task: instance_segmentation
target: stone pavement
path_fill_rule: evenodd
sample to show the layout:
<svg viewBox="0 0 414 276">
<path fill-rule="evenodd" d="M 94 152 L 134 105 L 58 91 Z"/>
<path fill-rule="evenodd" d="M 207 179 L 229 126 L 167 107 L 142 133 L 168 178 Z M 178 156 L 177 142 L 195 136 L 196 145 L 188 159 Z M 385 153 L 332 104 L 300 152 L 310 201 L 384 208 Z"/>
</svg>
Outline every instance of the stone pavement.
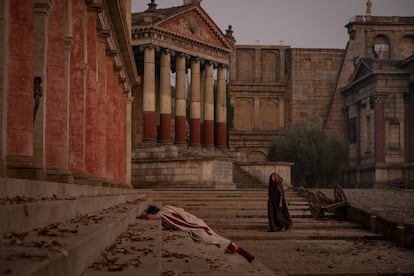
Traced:
<svg viewBox="0 0 414 276">
<path fill-rule="evenodd" d="M 374 232 L 383 234 L 387 240 L 393 241 L 395 244 L 406 247 L 414 248 L 414 190 L 378 189 L 344 189 L 348 201 L 351 205 L 350 219 L 359 223 Z M 323 192 L 333 198 L 332 189 L 319 189 Z"/>
<path fill-rule="evenodd" d="M 32 276 L 59 275 L 80 275 L 84 276 L 109 275 L 280 275 L 414 275 L 414 252 L 412 244 L 414 191 L 344 189 L 351 206 L 349 213 L 351 218 L 364 226 L 348 221 L 339 221 L 329 214 L 318 221 L 312 218 L 306 201 L 293 191 L 287 191 L 287 198 L 291 215 L 295 224 L 288 232 L 267 233 L 266 190 L 222 191 L 212 190 L 200 191 L 178 190 L 131 190 L 100 187 L 83 187 L 58 183 L 42 183 L 0 179 L 0 213 L 1 217 L 0 230 L 2 237 L 0 249 L 0 275 Z M 232 240 L 257 257 L 249 264 L 241 255 L 225 254 L 222 248 L 194 242 L 187 234 L 179 231 L 162 230 L 161 221 L 150 221 L 135 218 L 151 203 L 180 206 L 203 219 L 218 233 Z M 410 250 L 394 244 L 411 246 Z M 323 190 L 327 195 L 331 195 L 331 190 Z M 393 244 L 385 239 L 393 240 Z"/>
</svg>

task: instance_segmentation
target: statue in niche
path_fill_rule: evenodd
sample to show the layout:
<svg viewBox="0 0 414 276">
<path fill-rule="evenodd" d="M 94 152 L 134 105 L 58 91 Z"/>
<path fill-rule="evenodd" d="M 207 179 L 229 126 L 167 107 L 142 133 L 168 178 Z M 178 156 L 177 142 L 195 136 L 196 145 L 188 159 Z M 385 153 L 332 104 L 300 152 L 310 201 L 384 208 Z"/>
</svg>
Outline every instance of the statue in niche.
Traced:
<svg viewBox="0 0 414 276">
<path fill-rule="evenodd" d="M 34 80 L 34 87 L 33 94 L 34 100 L 33 119 L 33 123 L 35 120 L 37 111 L 39 107 L 40 99 L 42 96 L 42 89 L 41 85 L 42 79 L 39 77 L 35 77 Z"/>
</svg>

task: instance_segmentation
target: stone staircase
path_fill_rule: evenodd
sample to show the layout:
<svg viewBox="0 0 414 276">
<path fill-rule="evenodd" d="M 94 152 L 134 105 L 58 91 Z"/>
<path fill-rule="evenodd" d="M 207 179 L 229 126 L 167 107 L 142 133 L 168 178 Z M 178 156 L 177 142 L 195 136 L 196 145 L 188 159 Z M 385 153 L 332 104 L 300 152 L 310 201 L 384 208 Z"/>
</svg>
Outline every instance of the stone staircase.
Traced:
<svg viewBox="0 0 414 276">
<path fill-rule="evenodd" d="M 318 221 L 312 218 L 306 201 L 294 191 L 287 189 L 286 195 L 294 225 L 286 232 L 267 232 L 267 191 L 263 189 L 251 190 L 189 190 L 185 189 L 163 190 L 142 189 L 138 190 L 109 188 L 18 180 L 7 180 L 1 179 L 0 190 L 4 196 L 0 206 L 2 241 L 0 251 L 0 275 L 60 275 L 80 275 L 84 276 L 107 275 L 267 275 L 322 275 L 344 275 L 348 272 L 355 272 L 359 275 L 372 275 L 397 271 L 391 258 L 400 259 L 412 257 L 385 242 L 382 236 L 362 229 L 359 225 L 327 216 Z M 206 221 L 217 233 L 232 240 L 257 257 L 251 264 L 239 255 L 223 254 L 223 249 L 195 242 L 184 232 L 163 230 L 160 220 L 144 220 L 136 218 L 149 204 L 178 206 Z M 373 267 L 371 259 L 388 260 L 379 267 Z M 410 267 L 400 265 L 398 272 L 413 272 Z"/>
<path fill-rule="evenodd" d="M 2 237 L 0 252 L 0 275 L 37 275 L 41 276 L 50 275 L 80 275 L 99 256 L 105 248 L 113 245 L 114 240 L 136 221 L 136 216 L 142 212 L 150 202 L 145 196 L 138 191 L 131 189 L 126 189 L 69 184 L 0 178 L 0 215 L 1 219 L 0 228 L 0 233 Z"/>
<path fill-rule="evenodd" d="M 235 163 L 233 163 L 233 181 L 235 184 L 237 189 L 261 189 L 265 188 L 267 184 L 263 183 L 261 180 L 254 176 L 250 174 L 241 168 Z"/>
</svg>

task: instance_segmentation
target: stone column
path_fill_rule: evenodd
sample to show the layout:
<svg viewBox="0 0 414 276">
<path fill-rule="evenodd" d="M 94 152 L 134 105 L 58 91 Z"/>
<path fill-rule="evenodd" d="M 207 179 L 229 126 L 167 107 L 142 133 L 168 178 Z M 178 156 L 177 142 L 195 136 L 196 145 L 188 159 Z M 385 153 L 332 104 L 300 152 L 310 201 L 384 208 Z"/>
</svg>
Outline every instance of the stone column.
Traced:
<svg viewBox="0 0 414 276">
<path fill-rule="evenodd" d="M 217 134 L 216 145 L 218 148 L 222 148 L 227 147 L 227 131 L 226 96 L 226 78 L 227 70 L 222 64 L 218 69 L 217 92 L 216 115 L 216 128 Z"/>
<path fill-rule="evenodd" d="M 33 33 L 34 41 L 34 73 L 35 77 L 40 77 L 41 81 L 41 91 L 42 95 L 38 100 L 38 107 L 35 114 L 33 114 L 34 119 L 33 128 L 34 126 L 33 135 L 33 156 L 37 163 L 43 168 L 45 168 L 45 114 L 46 110 L 45 105 L 47 94 L 47 85 L 46 70 L 47 66 L 48 30 L 48 12 L 51 5 L 51 0 L 35 0 L 34 3 L 35 12 L 34 16 L 34 35 Z"/>
<path fill-rule="evenodd" d="M 356 138 L 357 136 L 356 143 L 356 165 L 359 166 L 361 161 L 361 140 L 365 138 L 361 135 L 361 102 L 358 102 L 356 106 Z"/>
<path fill-rule="evenodd" d="M 414 130 L 412 127 L 412 123 L 414 120 L 414 78 L 409 87 L 410 87 L 408 93 L 404 95 L 404 130 L 405 158 L 405 162 L 414 163 Z"/>
<path fill-rule="evenodd" d="M 2 98 L 7 100 L 7 107 L 4 111 L 3 122 L 8 125 L 2 126 L 2 132 L 6 131 L 7 140 L 5 143 L 6 150 L 7 175 L 10 177 L 36 179 L 37 177 L 36 167 L 33 158 L 33 115 L 34 101 L 33 97 L 34 85 L 34 76 L 33 72 L 34 58 L 33 28 L 34 20 L 34 5 L 33 1 L 21 0 L 15 0 L 11 1 L 6 1 L 3 8 L 8 10 L 1 10 L 9 17 L 5 20 L 6 26 L 2 26 L 7 43 L 4 55 L 6 56 L 7 66 L 4 70 L 3 74 L 5 77 L 3 86 L 8 88 L 2 92 L 7 94 Z"/>
<path fill-rule="evenodd" d="M 143 94 L 143 124 L 144 128 L 143 133 L 143 141 L 146 142 L 155 141 L 156 137 L 156 128 L 155 105 L 155 49 L 152 47 L 146 47 L 144 54 L 144 71 Z"/>
<path fill-rule="evenodd" d="M 175 101 L 176 99 L 175 108 L 175 144 L 182 144 L 186 143 L 186 107 L 185 90 L 186 60 L 183 55 L 179 54 L 176 58 L 176 84 Z"/>
<path fill-rule="evenodd" d="M 385 95 L 376 95 L 375 97 L 374 118 L 374 125 L 375 131 L 374 129 L 375 141 L 375 162 L 377 163 L 381 163 L 385 162 L 385 120 L 384 99 Z"/>
<path fill-rule="evenodd" d="M 204 105 L 205 85 L 205 70 L 201 70 L 200 75 L 200 144 L 203 145 L 204 145 Z M 204 62 L 201 62 L 200 66 L 202 67 L 199 69 L 203 69 L 203 66 Z"/>
<path fill-rule="evenodd" d="M 190 108 L 190 145 L 195 146 L 201 146 L 200 133 L 201 129 L 200 128 L 200 61 L 195 58 L 191 62 L 191 88 L 190 101 L 191 99 Z"/>
<path fill-rule="evenodd" d="M 171 143 L 171 84 L 170 80 L 171 76 L 170 74 L 171 68 L 171 56 L 169 50 L 161 50 L 160 71 L 160 126 L 159 141 L 162 143 Z"/>
<path fill-rule="evenodd" d="M 214 92 L 213 69 L 213 63 L 205 63 L 205 71 L 204 94 L 204 118 L 203 122 L 204 130 L 204 146 L 209 147 L 214 147 Z"/>
<path fill-rule="evenodd" d="M 132 124 L 131 120 L 132 114 L 132 101 L 133 103 L 132 91 L 128 91 L 125 95 L 126 99 L 126 115 L 125 113 L 126 119 L 126 183 L 132 186 L 131 183 L 131 167 L 132 145 Z"/>
<path fill-rule="evenodd" d="M 8 49 L 8 34 L 8 27 L 7 23 L 8 19 L 8 14 L 4 11 L 9 11 L 9 1 L 2 1 L 0 4 L 0 27 L 0 47 L 0 60 L 3 60 L 0 64 L 0 176 L 6 176 L 6 169 L 5 156 L 7 152 L 6 141 L 7 143 L 7 81 L 7 77 L 5 71 L 7 69 L 8 59 L 7 55 Z"/>
</svg>

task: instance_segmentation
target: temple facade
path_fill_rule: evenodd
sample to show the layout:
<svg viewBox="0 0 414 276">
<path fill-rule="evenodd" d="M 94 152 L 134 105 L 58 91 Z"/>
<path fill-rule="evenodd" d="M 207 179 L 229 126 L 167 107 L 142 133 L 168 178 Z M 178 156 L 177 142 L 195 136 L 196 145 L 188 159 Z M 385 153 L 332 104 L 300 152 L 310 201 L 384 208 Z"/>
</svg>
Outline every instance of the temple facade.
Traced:
<svg viewBox="0 0 414 276">
<path fill-rule="evenodd" d="M 1 100 L 0 111 L 0 174 L 7 177 L 71 183 L 130 187 L 131 107 L 133 86 L 138 85 L 139 81 L 130 44 L 130 1 L 82 0 L 7 0 L 0 3 L 0 57 L 0 96 Z"/>
</svg>

